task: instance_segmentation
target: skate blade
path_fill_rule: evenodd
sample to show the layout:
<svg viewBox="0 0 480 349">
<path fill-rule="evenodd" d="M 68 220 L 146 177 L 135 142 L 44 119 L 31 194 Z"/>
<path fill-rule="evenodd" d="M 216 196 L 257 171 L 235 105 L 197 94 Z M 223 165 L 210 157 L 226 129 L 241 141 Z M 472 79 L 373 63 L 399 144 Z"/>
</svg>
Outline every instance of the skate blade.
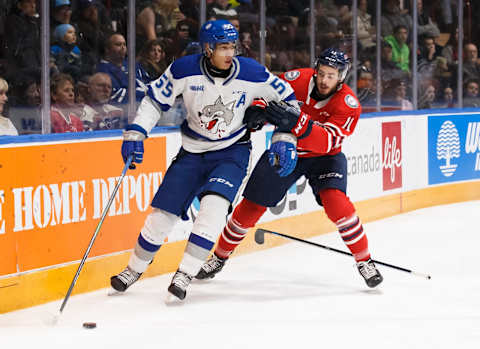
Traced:
<svg viewBox="0 0 480 349">
<path fill-rule="evenodd" d="M 110 296 L 120 296 L 124 294 L 124 292 L 122 292 L 118 291 L 111 287 L 107 292 L 107 295 Z"/>
<path fill-rule="evenodd" d="M 179 306 L 184 304 L 184 300 L 182 300 L 177 297 L 169 292 L 167 292 L 167 294 L 164 300 L 164 303 L 168 306 Z"/>
</svg>

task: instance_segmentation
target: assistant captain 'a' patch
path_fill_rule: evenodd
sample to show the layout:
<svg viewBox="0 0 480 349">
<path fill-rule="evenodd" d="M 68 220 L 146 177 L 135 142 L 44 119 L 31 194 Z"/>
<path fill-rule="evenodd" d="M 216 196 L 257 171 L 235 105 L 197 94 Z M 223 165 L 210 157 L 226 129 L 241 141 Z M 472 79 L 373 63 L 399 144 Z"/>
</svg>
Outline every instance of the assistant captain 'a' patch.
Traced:
<svg viewBox="0 0 480 349">
<path fill-rule="evenodd" d="M 346 104 L 350 107 L 353 108 L 358 108 L 359 106 L 359 104 L 356 98 L 349 94 L 347 96 L 346 94 L 345 100 L 344 98 Z"/>
<path fill-rule="evenodd" d="M 292 70 L 294 71 L 289 71 L 284 74 L 284 76 L 285 80 L 290 81 L 292 81 L 296 79 L 300 76 L 300 71 L 296 70 Z"/>
</svg>

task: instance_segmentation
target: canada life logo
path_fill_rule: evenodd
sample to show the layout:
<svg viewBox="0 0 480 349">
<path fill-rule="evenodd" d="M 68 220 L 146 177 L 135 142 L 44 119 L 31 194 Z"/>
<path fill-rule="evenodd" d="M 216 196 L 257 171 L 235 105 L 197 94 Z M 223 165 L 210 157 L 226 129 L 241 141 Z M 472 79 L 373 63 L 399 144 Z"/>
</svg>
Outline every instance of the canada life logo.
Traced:
<svg viewBox="0 0 480 349">
<path fill-rule="evenodd" d="M 402 187 L 402 169 L 401 136 L 401 122 L 394 122 L 382 123 L 382 148 L 383 150 L 382 157 L 383 191 Z"/>
</svg>

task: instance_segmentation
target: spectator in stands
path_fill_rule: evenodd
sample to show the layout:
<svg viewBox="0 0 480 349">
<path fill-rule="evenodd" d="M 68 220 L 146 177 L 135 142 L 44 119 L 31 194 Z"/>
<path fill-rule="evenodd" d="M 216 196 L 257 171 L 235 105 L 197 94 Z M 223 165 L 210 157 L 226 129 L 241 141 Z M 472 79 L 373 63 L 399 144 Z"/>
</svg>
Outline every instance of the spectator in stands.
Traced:
<svg viewBox="0 0 480 349">
<path fill-rule="evenodd" d="M 193 36 L 191 33 L 195 32 L 194 28 L 195 22 L 188 19 L 184 19 L 186 20 L 179 21 L 175 30 L 176 31 L 171 31 L 168 39 L 172 42 L 168 45 L 170 49 L 170 56 L 173 56 L 174 59 L 181 57 L 182 52 L 183 52 L 189 43 L 193 41 Z"/>
<path fill-rule="evenodd" d="M 76 111 L 74 88 L 74 82 L 72 77 L 67 74 L 61 73 L 51 77 L 51 96 L 52 100 L 51 113 L 51 119 L 52 133 L 79 132 L 84 130 L 82 121 L 80 119 Z"/>
<path fill-rule="evenodd" d="M 435 38 L 429 35 L 425 35 L 420 38 L 420 45 L 419 49 L 420 51 L 418 58 L 431 64 L 438 56 L 441 56 L 441 52 L 442 48 L 441 46 L 435 43 Z"/>
<path fill-rule="evenodd" d="M 210 4 L 207 8 L 207 17 L 211 18 L 212 17 L 219 19 L 217 16 L 236 17 L 238 18 L 238 14 L 236 10 L 232 7 L 228 0 L 215 0 L 214 2 Z"/>
<path fill-rule="evenodd" d="M 13 121 L 17 128 L 20 134 L 25 134 L 40 133 L 42 128 L 41 111 L 40 77 L 40 74 L 27 74 L 29 75 L 20 76 L 14 86 L 14 93 L 11 99 L 10 117 Z"/>
<path fill-rule="evenodd" d="M 367 13 L 367 0 L 359 0 L 358 5 L 357 25 L 357 29 L 358 41 L 360 46 L 360 50 L 368 50 L 376 46 L 376 30 L 371 21 L 372 20 L 371 15 Z"/>
<path fill-rule="evenodd" d="M 8 85 L 7 81 L 0 77 L 0 136 L 11 135 L 9 136 L 19 135 L 17 130 L 11 121 L 8 117 L 4 116 L 4 109 L 6 104 L 8 100 L 7 94 L 8 90 Z"/>
<path fill-rule="evenodd" d="M 53 32 L 58 25 L 65 24 L 71 24 L 71 19 L 72 13 L 70 0 L 52 0 L 53 3 L 52 16 L 50 23 L 51 33 L 53 37 Z"/>
<path fill-rule="evenodd" d="M 431 81 L 427 80 L 420 83 L 420 93 L 418 101 L 418 109 L 431 109 L 435 106 L 432 105 L 435 100 L 436 94 L 436 89 L 432 83 Z"/>
<path fill-rule="evenodd" d="M 316 7 L 316 16 L 317 42 L 322 44 L 320 50 L 324 48 L 330 47 L 334 47 L 338 46 L 338 41 L 344 39 L 344 33 L 338 27 L 338 20 L 328 14 L 326 5 L 322 1 L 317 1 L 315 5 Z"/>
<path fill-rule="evenodd" d="M 53 58 L 55 64 L 59 71 L 70 75 L 76 80 L 80 78 L 82 70 L 82 60 L 81 58 L 82 54 L 78 46 L 76 45 L 77 39 L 75 28 L 70 24 L 62 24 L 55 27 L 54 34 L 55 44 L 51 46 L 51 55 Z"/>
<path fill-rule="evenodd" d="M 448 86 L 443 89 L 442 93 L 442 97 L 439 102 L 439 108 L 454 108 L 456 105 L 454 97 L 454 93 L 453 89 L 449 86 Z"/>
<path fill-rule="evenodd" d="M 434 63 L 434 65 L 433 78 L 437 80 L 439 83 L 440 89 L 442 89 L 448 86 L 452 86 L 453 80 L 452 82 L 453 74 L 449 67 L 447 63 L 447 59 L 446 58 L 438 55 Z"/>
<path fill-rule="evenodd" d="M 363 65 L 358 71 L 357 86 L 357 95 L 358 99 L 362 105 L 362 106 L 367 105 L 376 105 L 376 92 L 374 76 L 370 70 Z"/>
<path fill-rule="evenodd" d="M 252 40 L 251 33 L 245 31 L 240 33 L 240 48 L 239 50 L 242 56 L 257 59 L 257 53 L 254 52 L 252 48 Z"/>
<path fill-rule="evenodd" d="M 96 73 L 89 78 L 88 89 L 89 94 L 88 95 L 87 104 L 84 105 L 81 115 L 81 119 L 85 130 L 89 131 L 94 130 L 119 129 L 124 127 L 127 121 L 122 109 L 109 103 L 112 90 L 112 85 L 110 75 L 103 73 Z"/>
<path fill-rule="evenodd" d="M 383 37 L 386 37 L 395 33 L 395 28 L 401 25 L 402 26 L 407 29 L 407 33 L 411 32 L 412 26 L 412 19 L 407 10 L 403 9 L 404 10 L 400 9 L 400 0 L 384 0 L 385 7 L 382 7 L 381 26 L 381 32 Z"/>
<path fill-rule="evenodd" d="M 182 0 L 181 2 L 180 0 L 179 8 L 181 12 L 182 13 L 188 18 L 192 20 L 198 21 L 200 17 L 200 10 L 199 6 L 200 4 L 200 0 Z M 197 22 L 197 26 L 198 28 L 198 24 Z"/>
<path fill-rule="evenodd" d="M 407 98 L 407 82 L 402 80 L 392 80 L 385 94 L 385 104 L 399 106 L 401 110 L 413 110 L 413 105 Z"/>
<path fill-rule="evenodd" d="M 417 32 L 418 36 L 426 36 L 435 38 L 440 35 L 440 31 L 437 25 L 433 21 L 430 15 L 429 10 L 424 5 L 423 0 L 416 0 L 417 4 L 417 10 L 418 26 Z"/>
<path fill-rule="evenodd" d="M 109 16 L 105 7 L 99 0 L 78 0 L 78 9 L 74 15 L 73 21 L 78 29 L 78 36 L 82 38 L 78 43 L 83 55 L 82 59 L 85 73 L 89 74 L 93 73 L 94 67 L 99 61 L 101 56 L 101 52 L 107 38 L 114 33 L 112 26 L 112 21 Z"/>
<path fill-rule="evenodd" d="M 454 66 L 458 64 L 458 28 L 457 26 L 450 34 L 447 42 L 443 48 L 441 52 L 441 55 L 447 59 L 447 62 L 449 66 L 450 67 Z"/>
<path fill-rule="evenodd" d="M 382 44 L 381 59 L 381 64 L 382 74 L 381 76 L 382 80 L 382 84 L 388 84 L 393 79 L 405 81 L 407 80 L 409 76 L 408 72 L 401 70 L 393 60 L 393 50 L 391 45 L 384 41 Z"/>
<path fill-rule="evenodd" d="M 97 67 L 97 72 L 103 72 L 109 74 L 112 81 L 112 88 L 113 92 L 111 98 L 111 102 L 118 104 L 123 104 L 128 103 L 128 63 L 126 56 L 127 48 L 125 38 L 120 34 L 113 34 L 108 38 L 105 49 L 105 54 L 104 59 L 101 60 Z M 136 76 L 136 101 L 139 102 L 145 95 L 145 87 L 140 76 Z"/>
<path fill-rule="evenodd" d="M 113 34 L 108 39 L 106 43 L 104 59 L 101 60 L 97 67 L 97 72 L 107 73 L 111 77 L 113 93 L 111 97 L 111 101 L 118 103 L 128 103 L 128 63 L 126 58 L 127 48 L 125 38 L 120 34 Z"/>
<path fill-rule="evenodd" d="M 147 41 L 159 38 L 165 35 L 169 30 L 175 30 L 178 22 L 183 20 L 187 17 L 179 10 L 179 0 L 153 0 L 151 1 L 145 1 L 139 5 L 137 5 L 138 13 L 136 20 L 136 32 L 137 36 L 136 43 L 137 53 Z"/>
<path fill-rule="evenodd" d="M 7 34 L 6 41 L 8 48 L 7 52 L 8 70 L 12 80 L 19 75 L 29 72 L 40 72 L 41 62 L 41 53 L 40 46 L 41 42 L 40 33 L 40 21 L 36 9 L 36 0 L 19 0 L 12 10 L 6 21 L 5 30 Z"/>
<path fill-rule="evenodd" d="M 463 77 L 464 81 L 471 80 L 480 80 L 480 67 L 478 55 L 478 49 L 476 45 L 472 43 L 468 43 L 464 45 L 464 52 L 463 73 Z"/>
<path fill-rule="evenodd" d="M 137 71 L 136 76 L 140 78 L 145 84 L 147 84 L 156 79 L 164 72 L 168 65 L 166 60 L 165 49 L 166 45 L 165 41 L 160 39 L 148 41 L 144 46 L 137 57 Z"/>
<path fill-rule="evenodd" d="M 88 82 L 90 78 L 91 75 L 85 74 L 80 77 L 76 82 L 75 91 L 75 101 L 78 106 L 82 106 L 87 103 L 88 97 L 89 99 L 88 86 Z"/>
<path fill-rule="evenodd" d="M 421 75 L 428 76 L 428 78 L 431 78 L 436 64 L 436 58 L 441 56 L 442 47 L 436 44 L 433 36 L 426 35 L 420 38 L 419 52 L 418 57 L 418 71 Z"/>
<path fill-rule="evenodd" d="M 468 80 L 465 84 L 463 106 L 466 107 L 473 107 L 477 108 L 480 107 L 479 85 L 479 81 L 477 80 Z"/>
<path fill-rule="evenodd" d="M 406 42 L 408 37 L 408 30 L 406 26 L 402 25 L 399 25 L 394 28 L 394 34 L 386 37 L 385 40 L 392 48 L 392 59 L 401 70 L 406 71 L 410 71 L 409 65 L 410 61 L 409 59 L 410 55 L 410 50 Z"/>
</svg>

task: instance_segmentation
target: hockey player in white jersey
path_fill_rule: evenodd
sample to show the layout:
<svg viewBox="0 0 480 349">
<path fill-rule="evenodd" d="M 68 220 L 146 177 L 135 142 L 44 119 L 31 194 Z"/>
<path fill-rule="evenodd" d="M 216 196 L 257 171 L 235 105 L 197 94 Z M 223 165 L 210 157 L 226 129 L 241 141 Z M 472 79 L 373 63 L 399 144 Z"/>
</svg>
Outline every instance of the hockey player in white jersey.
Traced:
<svg viewBox="0 0 480 349">
<path fill-rule="evenodd" d="M 170 293 L 182 300 L 186 297 L 186 288 L 206 260 L 226 221 L 226 217 L 246 176 L 249 167 L 251 150 L 250 133 L 246 123 L 255 119 L 255 107 L 250 107 L 255 98 L 262 98 L 266 101 L 280 101 L 297 102 L 291 86 L 269 72 L 266 68 L 250 58 L 235 57 L 235 43 L 238 38 L 238 31 L 226 20 L 207 21 L 200 30 L 200 41 L 204 53 L 183 57 L 173 62 L 160 78 L 150 84 L 146 97 L 142 100 L 133 123 L 127 126 L 123 136 L 122 153 L 124 161 L 133 154 L 133 162 L 141 163 L 143 159 L 143 142 L 151 130 L 157 123 L 163 111 L 167 111 L 174 103 L 176 96 L 182 94 L 187 112 L 186 121 L 181 125 L 182 147 L 169 168 L 151 204 L 153 209 L 146 219 L 127 267 L 119 274 L 111 277 L 111 285 L 116 291 L 123 292 L 140 278 L 178 219 L 188 219 L 186 212 L 195 197 L 200 198 L 200 208 L 192 229 L 183 257 L 168 289 Z M 280 139 L 278 145 L 292 149 L 293 156 L 280 159 L 280 168 L 293 169 L 291 162 L 296 161 L 295 145 Z"/>
</svg>

